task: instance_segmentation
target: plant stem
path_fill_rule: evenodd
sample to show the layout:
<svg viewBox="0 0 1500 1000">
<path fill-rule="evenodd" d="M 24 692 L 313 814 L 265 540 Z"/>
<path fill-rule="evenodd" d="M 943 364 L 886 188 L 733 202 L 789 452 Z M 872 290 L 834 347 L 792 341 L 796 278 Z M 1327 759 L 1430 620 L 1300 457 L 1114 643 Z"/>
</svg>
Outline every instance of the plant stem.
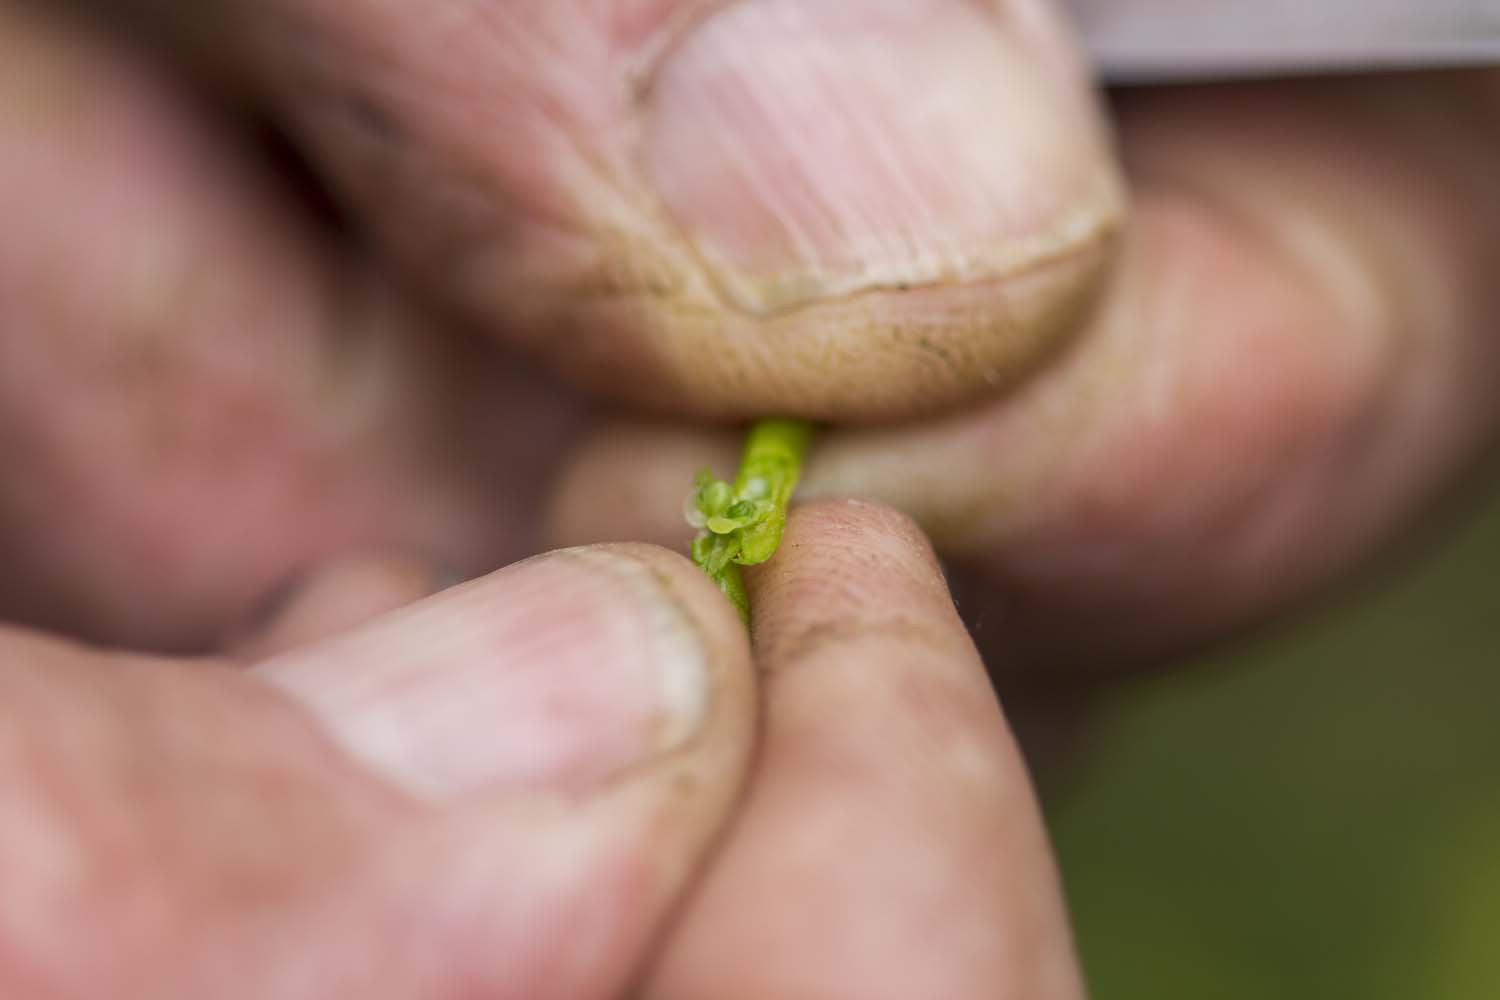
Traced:
<svg viewBox="0 0 1500 1000">
<path fill-rule="evenodd" d="M 801 474 L 802 464 L 813 433 L 810 422 L 790 419 L 767 419 L 755 423 L 749 432 L 738 473 L 732 485 L 714 479 L 709 471 L 700 472 L 687 509 L 689 521 L 703 530 L 693 544 L 693 560 L 714 579 L 748 624 L 750 612 L 748 597 L 738 566 L 764 563 L 775 553 L 784 531 L 788 507 Z"/>
</svg>

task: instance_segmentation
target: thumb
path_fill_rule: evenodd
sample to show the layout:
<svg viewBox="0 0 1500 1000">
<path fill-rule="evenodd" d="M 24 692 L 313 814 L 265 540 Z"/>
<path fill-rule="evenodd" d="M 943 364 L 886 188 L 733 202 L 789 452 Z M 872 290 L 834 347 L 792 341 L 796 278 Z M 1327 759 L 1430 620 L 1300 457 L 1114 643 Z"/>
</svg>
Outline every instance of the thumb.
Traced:
<svg viewBox="0 0 1500 1000">
<path fill-rule="evenodd" d="M 374 772 L 423 804 L 430 817 L 393 875 L 419 884 L 423 916 L 452 933 L 442 946 L 473 996 L 611 998 L 627 986 L 736 796 L 750 741 L 753 708 L 748 643 L 715 591 L 687 561 L 660 550 L 635 546 L 552 553 L 447 592 L 360 629 L 264 662 L 253 671 L 313 711 L 340 745 Z"/>
<path fill-rule="evenodd" d="M 166 5 L 202 35 L 228 28 L 219 47 L 238 52 L 244 69 L 387 248 L 505 334 L 523 339 L 598 389 L 658 406 L 721 416 L 787 412 L 822 418 L 894 417 L 957 403 L 1011 375 L 1065 328 L 1086 299 L 1121 211 L 1120 185 L 1081 66 L 1049 0 L 861 0 L 834 4 L 794 0 L 638 0 L 624 5 L 526 0 L 459 6 L 301 0 Z"/>
<path fill-rule="evenodd" d="M 530 998 L 605 1000 L 626 990 L 732 803 L 746 762 L 753 709 L 748 645 L 741 625 L 711 583 L 684 560 L 645 546 L 556 552 L 430 598 L 356 629 L 239 671 L 224 664 L 104 653 L 0 625 L 0 961 L 0 996 L 247 1000 Z M 349 612 L 321 596 L 324 623 Z"/>
</svg>

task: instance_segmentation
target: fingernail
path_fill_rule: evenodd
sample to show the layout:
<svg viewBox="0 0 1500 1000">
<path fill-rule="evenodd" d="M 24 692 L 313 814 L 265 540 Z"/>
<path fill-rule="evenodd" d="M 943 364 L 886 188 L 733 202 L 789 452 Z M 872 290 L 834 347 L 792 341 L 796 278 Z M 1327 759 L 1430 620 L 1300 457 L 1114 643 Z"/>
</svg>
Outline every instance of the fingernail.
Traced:
<svg viewBox="0 0 1500 1000">
<path fill-rule="evenodd" d="M 1120 214 L 1120 189 L 1100 119 L 1066 35 L 1043 0 L 852 0 L 840 3 L 808 3 L 803 0 L 739 0 L 707 18 L 671 50 L 647 92 L 647 171 L 668 212 L 693 244 L 722 296 L 746 312 L 766 314 L 866 290 L 1002 277 L 1074 246 L 1092 243 Z"/>
<path fill-rule="evenodd" d="M 279 658 L 259 669 L 315 711 L 347 752 L 424 798 L 446 798 L 494 789 L 540 788 L 585 789 L 684 745 L 701 727 L 710 693 L 709 659 L 690 618 L 646 565 L 610 550 L 582 549 L 549 554 L 441 593 L 357 632 Z"/>
</svg>

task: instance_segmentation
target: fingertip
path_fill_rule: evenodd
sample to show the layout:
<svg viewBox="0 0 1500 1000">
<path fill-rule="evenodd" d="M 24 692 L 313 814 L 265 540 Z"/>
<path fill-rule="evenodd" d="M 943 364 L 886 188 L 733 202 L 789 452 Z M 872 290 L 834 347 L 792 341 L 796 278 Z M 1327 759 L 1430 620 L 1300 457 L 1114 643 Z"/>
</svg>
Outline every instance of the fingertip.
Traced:
<svg viewBox="0 0 1500 1000">
<path fill-rule="evenodd" d="M 1045 1 L 1003 0 L 988 4 L 872 0 L 828 6 L 770 0 L 723 5 L 709 12 L 669 49 L 645 93 L 644 173 L 684 246 L 671 248 L 693 264 L 650 312 L 651 328 L 610 331 L 660 363 L 678 409 L 715 417 L 774 412 L 839 421 L 900 419 L 954 408 L 1015 377 L 1067 333 L 1102 277 L 1124 209 L 1123 189 L 1098 109 L 1060 13 Z M 613 387 L 652 403 L 663 387 L 647 379 L 621 383 Z M 920 97 L 907 84 L 922 79 Z"/>
<path fill-rule="evenodd" d="M 782 1 L 648 0 L 627 7 L 551 4 L 483 19 L 481 31 L 394 5 L 365 10 L 295 1 L 295 17 L 179 18 L 235 55 L 387 252 L 498 333 L 539 352 L 598 392 L 680 414 L 729 418 L 776 412 L 844 420 L 892 419 L 956 407 L 1016 375 L 1065 335 L 1103 273 L 1124 209 L 1124 190 L 1093 90 L 1062 16 L 1047 0 L 942 0 L 917 6 L 898 0 L 821 5 Z"/>
<path fill-rule="evenodd" d="M 744 626 L 704 574 L 682 557 L 645 543 L 579 547 L 551 552 L 450 589 L 349 632 L 271 660 L 253 671 L 312 713 L 337 744 L 412 806 L 418 829 L 396 845 L 389 877 L 397 895 L 408 893 L 439 918 L 420 926 L 446 953 L 446 977 L 484 995 L 598 997 L 622 994 L 728 816 L 742 783 L 754 731 L 754 681 Z"/>
<path fill-rule="evenodd" d="M 689 909 L 647 991 L 653 997 L 859 996 L 865 999 L 986 995 L 1071 998 L 1082 995 L 1066 918 L 1031 785 L 972 644 L 960 624 L 930 546 L 909 518 L 879 504 L 837 499 L 795 508 L 780 552 L 748 577 L 755 617 L 755 647 L 766 690 L 765 742 L 751 795 L 729 844 Z"/>
<path fill-rule="evenodd" d="M 604 543 L 574 551 L 597 552 L 640 566 L 660 601 L 672 609 L 676 627 L 690 634 L 705 652 L 710 692 L 701 729 L 713 736 L 694 749 L 696 753 L 714 756 L 707 769 L 736 776 L 729 785 L 718 779 L 720 789 L 736 788 L 753 739 L 756 687 L 750 641 L 738 613 L 708 576 L 683 555 L 651 543 Z"/>
<path fill-rule="evenodd" d="M 514 961 L 507 969 L 492 964 L 490 947 L 483 950 L 484 969 L 476 979 L 507 995 L 600 997 L 623 995 L 640 974 L 666 924 L 690 888 L 740 795 L 755 735 L 756 693 L 748 640 L 738 616 L 703 572 L 679 555 L 649 544 L 627 543 L 573 548 L 543 558 L 608 563 L 634 581 L 629 585 L 669 609 L 670 622 L 653 625 L 686 631 L 700 644 L 709 684 L 694 731 L 582 788 L 530 787 L 487 797 L 491 808 L 470 817 L 455 848 L 475 860 L 462 882 L 443 888 L 463 904 L 500 911 L 491 940 L 510 942 Z"/>
<path fill-rule="evenodd" d="M 917 630 L 939 632 L 961 641 L 964 637 L 934 551 L 919 527 L 907 515 L 882 504 L 860 499 L 831 499 L 795 506 L 790 513 L 783 548 L 767 566 L 746 573 L 752 601 L 757 649 L 763 660 L 778 661 L 786 648 L 803 643 L 807 633 L 840 631 L 854 634 L 873 629 L 887 636 L 903 622 Z"/>
<path fill-rule="evenodd" d="M 442 801 L 525 788 L 590 789 L 679 752 L 734 787 L 747 749 L 753 704 L 748 644 L 733 613 L 702 574 L 682 558 L 644 544 L 577 548 L 548 553 L 386 614 L 354 630 L 283 653 L 252 668 L 313 711 L 352 755 L 418 798 Z"/>
<path fill-rule="evenodd" d="M 855 548 L 864 543 L 889 551 L 892 557 L 912 566 L 924 565 L 937 570 L 937 559 L 931 545 L 919 525 L 907 514 L 887 504 L 858 497 L 840 497 L 815 500 L 795 506 L 788 516 L 789 531 L 797 536 L 795 545 Z"/>
</svg>

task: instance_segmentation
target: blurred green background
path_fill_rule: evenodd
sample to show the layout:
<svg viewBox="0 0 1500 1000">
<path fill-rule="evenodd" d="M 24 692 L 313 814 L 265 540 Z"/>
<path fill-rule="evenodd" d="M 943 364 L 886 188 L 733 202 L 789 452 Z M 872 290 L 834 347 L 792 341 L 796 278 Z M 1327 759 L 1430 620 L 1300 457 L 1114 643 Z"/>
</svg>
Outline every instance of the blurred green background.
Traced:
<svg viewBox="0 0 1500 1000">
<path fill-rule="evenodd" d="M 1049 806 L 1084 961 L 1096 1000 L 1187 998 L 1319 998 L 1485 1000 L 1500 998 L 1500 519 L 1499 500 L 1443 537 L 1438 548 L 1336 610 L 1180 673 L 1121 688 L 1099 726 L 1097 747 L 1078 784 Z"/>
</svg>

